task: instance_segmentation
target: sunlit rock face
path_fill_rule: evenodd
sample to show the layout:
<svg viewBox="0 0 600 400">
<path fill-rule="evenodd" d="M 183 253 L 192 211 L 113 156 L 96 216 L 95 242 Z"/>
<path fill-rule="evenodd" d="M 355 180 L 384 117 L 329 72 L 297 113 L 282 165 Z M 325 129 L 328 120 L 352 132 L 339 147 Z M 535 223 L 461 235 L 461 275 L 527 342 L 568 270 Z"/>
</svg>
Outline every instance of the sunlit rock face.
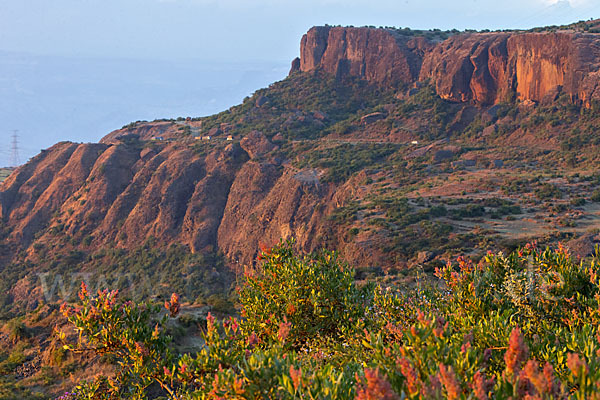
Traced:
<svg viewBox="0 0 600 400">
<path fill-rule="evenodd" d="M 600 96 L 598 89 L 600 57 L 600 34 L 593 34 L 569 31 L 532 33 L 472 33 L 455 35 L 442 42 L 435 43 L 422 38 L 412 38 L 387 29 L 326 27 L 314 27 L 302 38 L 299 71 L 308 71 L 320 69 L 339 77 L 356 76 L 377 84 L 396 85 L 431 80 L 442 98 L 458 102 L 469 102 L 482 105 L 494 104 L 513 98 L 538 102 L 565 92 L 573 101 L 580 101 L 586 104 Z"/>
</svg>

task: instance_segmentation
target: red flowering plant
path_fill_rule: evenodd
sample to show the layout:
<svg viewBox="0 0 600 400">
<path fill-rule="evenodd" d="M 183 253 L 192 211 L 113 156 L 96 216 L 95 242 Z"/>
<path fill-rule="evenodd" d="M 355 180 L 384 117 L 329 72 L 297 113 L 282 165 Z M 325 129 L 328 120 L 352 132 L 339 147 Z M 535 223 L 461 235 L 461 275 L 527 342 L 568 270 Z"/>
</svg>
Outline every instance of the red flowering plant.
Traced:
<svg viewBox="0 0 600 400">
<path fill-rule="evenodd" d="M 470 384 L 478 374 L 485 376 L 487 366 L 486 353 L 472 344 L 473 338 L 471 334 L 464 335 L 449 325 L 445 318 L 434 314 L 428 315 L 419 312 L 416 319 L 408 328 L 403 330 L 400 340 L 391 341 L 385 336 L 387 328 L 374 332 L 365 332 L 365 346 L 371 350 L 370 362 L 373 368 L 377 368 L 386 374 L 393 388 L 405 397 L 416 398 L 431 398 L 440 397 L 444 392 L 450 397 L 457 393 L 468 392 Z"/>
<path fill-rule="evenodd" d="M 79 295 L 81 302 L 80 306 L 74 307 L 63 304 L 61 310 L 78 333 L 77 343 L 67 343 L 65 332 L 59 332 L 59 337 L 64 343 L 64 348 L 74 352 L 94 354 L 98 355 L 111 354 L 116 358 L 117 369 L 113 377 L 98 377 L 95 382 L 83 382 L 77 390 L 93 398 L 141 398 L 146 388 L 153 383 L 157 383 L 168 392 L 163 373 L 163 367 L 170 364 L 173 358 L 168 348 L 170 338 L 164 332 L 167 316 L 159 317 L 160 307 L 146 303 L 138 304 L 120 299 L 117 291 L 99 291 L 95 297 L 89 293 L 85 283 L 82 283 Z M 178 297 L 174 294 L 167 306 L 172 315 L 179 308 Z"/>
<path fill-rule="evenodd" d="M 315 360 L 301 360 L 295 352 L 286 350 L 285 346 L 291 324 L 283 322 L 279 328 L 277 341 L 270 341 L 268 345 L 253 332 L 249 334 L 242 334 L 237 319 L 231 318 L 227 321 L 218 322 L 209 314 L 207 321 L 207 329 L 202 336 L 205 342 L 203 348 L 195 354 L 184 354 L 172 368 L 163 372 L 170 378 L 172 387 L 177 387 L 176 396 L 183 398 L 234 399 L 253 399 L 276 398 L 284 399 L 303 398 L 321 398 L 323 393 L 331 393 L 331 398 L 352 399 L 354 390 L 352 376 L 336 370 L 330 365 L 320 368 Z"/>
<path fill-rule="evenodd" d="M 476 266 L 460 258 L 457 265 L 449 263 L 446 267 L 437 271 L 449 293 L 434 302 L 455 328 L 465 333 L 473 332 L 475 346 L 495 352 L 491 361 L 497 373 L 504 368 L 500 356 L 505 349 L 510 330 L 518 325 L 530 344 L 531 351 L 541 360 L 553 362 L 561 373 L 566 371 L 566 349 L 555 344 L 571 343 L 571 351 L 583 351 L 587 338 L 594 333 L 600 320 L 598 316 L 600 293 L 597 277 L 598 265 L 596 260 L 576 262 L 571 260 L 565 248 L 540 250 L 534 243 L 506 256 L 502 254 L 489 254 Z"/>
<path fill-rule="evenodd" d="M 262 264 L 246 276 L 240 287 L 242 318 L 218 321 L 209 313 L 202 336 L 203 344 L 196 353 L 171 356 L 164 328 L 167 319 L 179 313 L 179 299 L 174 294 L 162 310 L 143 303 L 138 305 L 120 300 L 115 293 L 103 292 L 92 298 L 83 286 L 81 306 L 76 309 L 66 306 L 62 309 L 79 333 L 80 340 L 68 349 L 115 355 L 120 364 L 115 375 L 79 385 L 80 398 L 144 398 L 147 386 L 154 382 L 171 398 L 236 399 L 397 399 L 510 399 L 600 398 L 600 353 L 598 261 L 573 262 L 565 249 L 541 250 L 532 245 L 507 256 L 490 254 L 476 265 L 464 257 L 438 271 L 442 283 L 402 293 L 370 286 L 359 288 L 354 281 L 352 271 L 330 252 L 297 257 L 288 241 L 262 254 Z"/>
</svg>

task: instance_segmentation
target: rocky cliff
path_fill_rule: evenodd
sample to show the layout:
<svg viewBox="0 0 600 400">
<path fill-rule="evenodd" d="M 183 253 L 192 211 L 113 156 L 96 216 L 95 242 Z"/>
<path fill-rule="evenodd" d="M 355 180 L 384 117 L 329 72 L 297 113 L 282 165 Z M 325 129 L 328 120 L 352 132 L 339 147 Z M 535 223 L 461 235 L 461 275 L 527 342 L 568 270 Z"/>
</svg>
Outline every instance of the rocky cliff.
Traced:
<svg viewBox="0 0 600 400">
<path fill-rule="evenodd" d="M 434 46 L 423 38 L 409 38 L 384 29 L 328 27 L 313 27 L 301 40 L 300 60 L 298 68 L 302 71 L 308 71 L 320 68 L 339 77 L 347 75 L 357 76 L 376 83 L 385 84 L 410 83 L 418 78 L 424 54 Z"/>
<path fill-rule="evenodd" d="M 565 92 L 573 100 L 588 104 L 593 99 L 600 99 L 600 92 L 597 88 L 600 81 L 600 34 L 571 31 L 548 32 L 474 33 L 458 34 L 440 42 L 406 36 L 396 30 L 382 29 L 327 27 L 317 27 L 312 29 L 302 38 L 300 60 L 295 65 L 300 72 L 321 69 L 339 77 L 346 75 L 357 76 L 378 84 L 407 84 L 419 81 L 432 80 L 440 96 L 445 99 L 460 102 L 469 102 L 482 105 L 493 104 L 513 98 L 538 102 Z"/>
</svg>

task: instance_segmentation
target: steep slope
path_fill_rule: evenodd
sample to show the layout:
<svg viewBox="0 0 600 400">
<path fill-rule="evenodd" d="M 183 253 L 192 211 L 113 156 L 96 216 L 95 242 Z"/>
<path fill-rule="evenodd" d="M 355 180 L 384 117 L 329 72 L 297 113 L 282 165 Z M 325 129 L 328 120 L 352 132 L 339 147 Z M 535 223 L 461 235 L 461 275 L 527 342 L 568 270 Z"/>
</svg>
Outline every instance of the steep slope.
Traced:
<svg viewBox="0 0 600 400">
<path fill-rule="evenodd" d="M 2 192 L 3 209 L 6 224 L 14 227 L 6 240 L 22 247 L 27 247 L 37 233 L 37 240 L 44 240 L 58 230 L 76 238 L 82 238 L 90 234 L 95 245 L 114 243 L 131 248 L 153 236 L 169 242 L 176 241 L 189 245 L 195 251 L 217 244 L 214 239 L 227 199 L 227 194 L 237 169 L 247 155 L 237 144 L 213 151 L 207 158 L 197 154 L 187 146 L 175 144 L 145 147 L 125 144 L 107 145 L 65 144 L 48 150 L 49 156 L 33 160 L 28 167 L 20 169 L 5 184 L 6 190 Z M 20 180 L 26 181 L 18 186 Z"/>
</svg>

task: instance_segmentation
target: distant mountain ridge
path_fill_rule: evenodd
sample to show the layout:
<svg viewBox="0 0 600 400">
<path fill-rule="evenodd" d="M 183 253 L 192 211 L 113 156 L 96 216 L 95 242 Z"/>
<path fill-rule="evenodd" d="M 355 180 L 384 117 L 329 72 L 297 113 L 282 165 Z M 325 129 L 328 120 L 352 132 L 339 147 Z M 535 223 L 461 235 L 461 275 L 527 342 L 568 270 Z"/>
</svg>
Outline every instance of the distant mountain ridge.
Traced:
<svg viewBox="0 0 600 400">
<path fill-rule="evenodd" d="M 171 60 L 102 58 L 41 55 L 0 51 L 0 135 L 7 144 L 14 129 L 18 130 L 20 162 L 24 162 L 46 148 L 62 140 L 96 142 L 110 130 L 135 120 L 152 120 L 159 117 L 169 117 L 210 115 L 239 102 L 257 88 L 284 77 L 287 71 L 286 62 L 222 62 L 199 59 L 195 60 L 182 60 L 180 55 L 174 55 Z M 0 148 L 0 166 L 10 166 L 12 162 L 9 145 Z"/>
</svg>

